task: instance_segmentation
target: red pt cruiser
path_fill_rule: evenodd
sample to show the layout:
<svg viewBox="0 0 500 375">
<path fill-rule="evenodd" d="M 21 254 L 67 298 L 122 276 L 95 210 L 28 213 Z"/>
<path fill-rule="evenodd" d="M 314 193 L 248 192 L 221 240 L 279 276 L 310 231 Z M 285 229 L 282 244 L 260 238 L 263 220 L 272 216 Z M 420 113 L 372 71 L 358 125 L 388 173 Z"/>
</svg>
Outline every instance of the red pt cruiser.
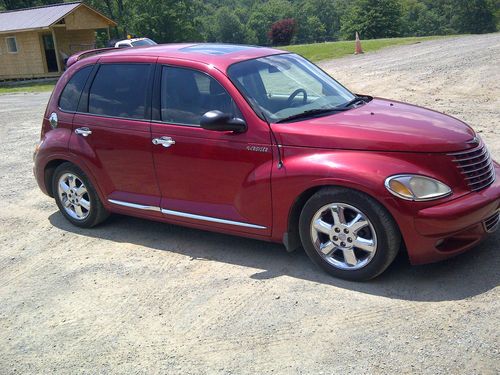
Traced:
<svg viewBox="0 0 500 375">
<path fill-rule="evenodd" d="M 385 271 L 400 249 L 406 248 L 412 263 L 418 264 L 437 261 L 463 252 L 477 244 L 487 233 L 496 230 L 499 221 L 500 183 L 494 179 L 500 171 L 500 165 L 492 160 L 485 145 L 469 126 L 454 118 L 426 109 L 395 101 L 353 94 L 313 64 L 299 56 L 274 49 L 234 45 L 200 44 L 178 44 L 109 51 L 93 51 L 72 56 L 49 101 L 43 122 L 40 142 L 35 151 L 35 176 L 42 191 L 54 198 L 62 214 L 73 224 L 82 227 L 92 227 L 101 222 L 112 212 L 281 243 L 290 251 L 302 246 L 313 261 L 334 276 L 354 280 L 370 279 Z"/>
</svg>

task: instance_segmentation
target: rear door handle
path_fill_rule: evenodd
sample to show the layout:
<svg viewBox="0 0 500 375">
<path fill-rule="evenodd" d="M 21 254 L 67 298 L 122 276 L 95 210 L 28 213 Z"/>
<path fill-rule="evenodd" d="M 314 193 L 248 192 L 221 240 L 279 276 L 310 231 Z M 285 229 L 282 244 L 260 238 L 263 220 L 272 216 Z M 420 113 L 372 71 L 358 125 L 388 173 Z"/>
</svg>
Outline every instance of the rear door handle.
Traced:
<svg viewBox="0 0 500 375">
<path fill-rule="evenodd" d="M 92 134 L 92 132 L 89 128 L 85 127 L 83 127 L 75 129 L 75 134 L 79 135 L 83 135 L 81 136 L 86 137 Z"/>
<path fill-rule="evenodd" d="M 167 148 L 175 144 L 176 142 L 171 137 L 163 136 L 162 137 L 153 139 L 152 142 L 155 145 L 161 145 L 166 148 Z"/>
</svg>

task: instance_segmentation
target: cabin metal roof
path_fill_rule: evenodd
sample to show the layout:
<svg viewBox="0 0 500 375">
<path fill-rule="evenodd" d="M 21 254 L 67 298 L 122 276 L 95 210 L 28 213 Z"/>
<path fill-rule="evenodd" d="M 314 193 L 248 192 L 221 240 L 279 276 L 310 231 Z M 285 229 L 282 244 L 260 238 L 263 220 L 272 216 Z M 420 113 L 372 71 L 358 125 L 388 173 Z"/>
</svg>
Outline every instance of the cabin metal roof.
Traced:
<svg viewBox="0 0 500 375">
<path fill-rule="evenodd" d="M 22 9 L 0 12 L 0 33 L 26 31 L 36 29 L 48 28 L 59 21 L 77 8 L 85 5 L 80 2 L 74 2 L 70 3 L 65 3 Z M 98 12 L 91 8 L 87 7 L 103 18 L 107 18 Z M 114 24 L 113 20 L 108 20 Z"/>
</svg>

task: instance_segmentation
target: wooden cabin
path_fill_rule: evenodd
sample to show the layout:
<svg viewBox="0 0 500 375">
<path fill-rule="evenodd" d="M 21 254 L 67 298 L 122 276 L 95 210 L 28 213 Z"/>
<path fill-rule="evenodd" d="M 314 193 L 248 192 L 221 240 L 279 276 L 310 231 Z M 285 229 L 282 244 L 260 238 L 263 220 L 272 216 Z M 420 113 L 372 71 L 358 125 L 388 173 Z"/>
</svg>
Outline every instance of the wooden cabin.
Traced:
<svg viewBox="0 0 500 375">
<path fill-rule="evenodd" d="M 52 77 L 57 77 L 63 72 L 65 59 L 76 52 L 95 48 L 96 38 L 96 30 L 103 29 L 107 30 L 109 36 L 109 27 L 117 26 L 115 22 L 88 6 L 80 2 L 73 2 L 2 12 L 0 14 L 0 80 Z"/>
</svg>

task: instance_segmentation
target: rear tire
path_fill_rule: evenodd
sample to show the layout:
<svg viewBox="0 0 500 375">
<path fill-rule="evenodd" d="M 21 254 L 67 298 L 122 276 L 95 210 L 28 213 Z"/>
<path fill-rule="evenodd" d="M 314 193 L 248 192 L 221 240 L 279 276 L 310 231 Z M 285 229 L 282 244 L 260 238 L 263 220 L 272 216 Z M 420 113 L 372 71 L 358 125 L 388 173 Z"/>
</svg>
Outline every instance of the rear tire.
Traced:
<svg viewBox="0 0 500 375">
<path fill-rule="evenodd" d="M 358 191 L 339 187 L 333 187 L 320 190 L 307 201 L 302 210 L 299 222 L 300 237 L 304 248 L 311 260 L 333 276 L 347 280 L 360 281 L 372 279 L 382 273 L 392 262 L 398 253 L 401 242 L 401 236 L 398 228 L 392 217 L 387 210 L 371 197 Z"/>
<path fill-rule="evenodd" d="M 90 228 L 95 226 L 104 221 L 109 215 L 108 211 L 103 206 L 95 189 L 88 178 L 83 171 L 72 163 L 67 162 L 58 166 L 53 174 L 52 187 L 56 203 L 63 216 L 74 225 L 83 228 Z"/>
</svg>

